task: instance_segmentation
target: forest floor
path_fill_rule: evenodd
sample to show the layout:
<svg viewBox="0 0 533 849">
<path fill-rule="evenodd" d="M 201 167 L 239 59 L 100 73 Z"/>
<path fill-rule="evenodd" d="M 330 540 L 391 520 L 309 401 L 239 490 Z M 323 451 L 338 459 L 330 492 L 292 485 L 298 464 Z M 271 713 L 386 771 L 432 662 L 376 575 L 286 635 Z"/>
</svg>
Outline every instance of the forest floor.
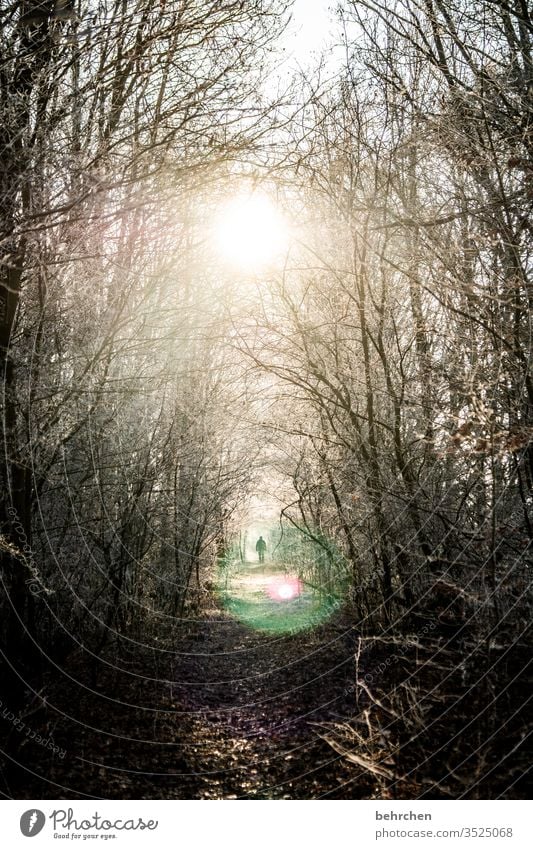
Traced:
<svg viewBox="0 0 533 849">
<path fill-rule="evenodd" d="M 268 799 L 371 798 L 372 786 L 357 768 L 335 753 L 321 736 L 327 723 L 347 721 L 356 712 L 353 688 L 355 635 L 347 616 L 339 609 L 327 621 L 306 630 L 284 634 L 259 630 L 232 617 L 213 595 L 210 606 L 197 621 L 188 622 L 174 649 L 135 646 L 121 641 L 98 662 L 92 682 L 88 673 L 88 657 L 79 651 L 51 680 L 45 692 L 47 707 L 27 712 L 24 723 L 50 743 L 40 743 L 15 729 L 11 731 L 12 753 L 21 766 L 4 774 L 3 793 L 14 798 L 137 798 L 202 799 L 263 798 Z M 52 743 L 60 752 L 50 751 Z"/>
</svg>

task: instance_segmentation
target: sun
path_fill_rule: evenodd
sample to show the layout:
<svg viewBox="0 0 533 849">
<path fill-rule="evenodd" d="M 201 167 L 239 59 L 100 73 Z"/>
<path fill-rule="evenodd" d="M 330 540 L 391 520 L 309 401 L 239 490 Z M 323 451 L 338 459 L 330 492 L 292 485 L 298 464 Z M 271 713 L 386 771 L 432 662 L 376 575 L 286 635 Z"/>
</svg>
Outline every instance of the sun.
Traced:
<svg viewBox="0 0 533 849">
<path fill-rule="evenodd" d="M 288 247 L 288 226 L 280 210 L 267 194 L 254 193 L 236 197 L 226 203 L 220 210 L 216 224 L 216 240 L 219 251 L 230 263 L 245 270 L 262 270 L 267 266 L 281 260 Z"/>
</svg>

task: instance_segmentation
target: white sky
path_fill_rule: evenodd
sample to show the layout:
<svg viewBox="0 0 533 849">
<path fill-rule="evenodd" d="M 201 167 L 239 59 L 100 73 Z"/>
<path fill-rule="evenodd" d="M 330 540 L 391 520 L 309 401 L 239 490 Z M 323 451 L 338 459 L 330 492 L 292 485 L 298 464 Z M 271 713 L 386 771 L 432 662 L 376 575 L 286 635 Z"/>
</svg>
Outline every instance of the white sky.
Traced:
<svg viewBox="0 0 533 849">
<path fill-rule="evenodd" d="M 299 65 L 303 68 L 317 56 L 331 42 L 335 28 L 334 12 L 336 5 L 336 0 L 294 0 L 292 20 L 283 38 L 282 46 L 284 47 L 287 58 L 285 64 L 293 69 Z"/>
</svg>

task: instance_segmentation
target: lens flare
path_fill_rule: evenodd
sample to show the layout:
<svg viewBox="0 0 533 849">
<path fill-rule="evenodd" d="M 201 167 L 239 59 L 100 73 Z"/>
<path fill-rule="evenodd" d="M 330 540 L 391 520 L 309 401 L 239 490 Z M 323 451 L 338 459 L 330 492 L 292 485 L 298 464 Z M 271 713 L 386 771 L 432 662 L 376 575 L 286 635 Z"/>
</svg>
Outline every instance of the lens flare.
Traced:
<svg viewBox="0 0 533 849">
<path fill-rule="evenodd" d="M 230 615 L 256 630 L 277 634 L 294 633 L 317 626 L 327 620 L 338 606 L 339 599 L 330 593 L 321 592 L 314 587 L 311 587 L 294 575 L 276 573 L 272 566 L 254 563 L 234 564 L 229 570 L 225 567 L 219 576 L 220 598 L 224 607 Z"/>
<path fill-rule="evenodd" d="M 267 592 L 270 598 L 276 601 L 284 601 L 293 599 L 299 597 L 303 588 L 300 580 L 296 577 L 290 577 L 277 578 L 273 579 L 267 586 Z"/>
</svg>

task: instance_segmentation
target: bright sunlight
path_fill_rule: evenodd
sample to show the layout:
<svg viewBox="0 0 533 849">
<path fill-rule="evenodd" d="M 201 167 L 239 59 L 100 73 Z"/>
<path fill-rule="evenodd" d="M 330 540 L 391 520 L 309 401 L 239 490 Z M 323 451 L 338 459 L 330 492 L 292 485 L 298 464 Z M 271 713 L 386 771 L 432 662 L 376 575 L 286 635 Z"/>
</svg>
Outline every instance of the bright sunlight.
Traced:
<svg viewBox="0 0 533 849">
<path fill-rule="evenodd" d="M 216 221 L 216 240 L 220 251 L 229 262 L 245 270 L 260 270 L 271 263 L 280 259 L 289 246 L 289 231 L 287 222 L 279 209 L 266 194 L 255 193 L 236 197 L 223 206 Z"/>
</svg>

